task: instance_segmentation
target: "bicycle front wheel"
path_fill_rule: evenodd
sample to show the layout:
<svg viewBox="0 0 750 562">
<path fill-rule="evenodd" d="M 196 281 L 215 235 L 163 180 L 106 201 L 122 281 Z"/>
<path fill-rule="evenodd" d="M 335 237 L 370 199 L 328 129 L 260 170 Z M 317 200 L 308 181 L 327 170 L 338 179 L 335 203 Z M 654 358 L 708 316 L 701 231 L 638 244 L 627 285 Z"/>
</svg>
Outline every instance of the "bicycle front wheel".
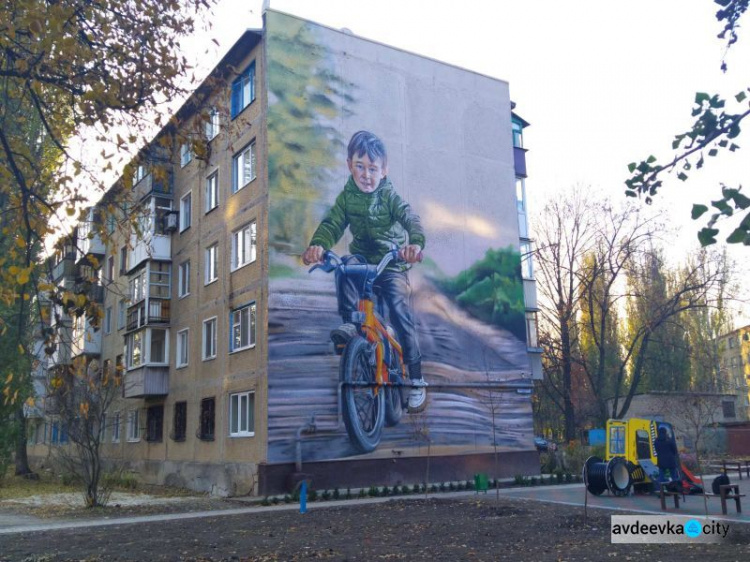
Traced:
<svg viewBox="0 0 750 562">
<path fill-rule="evenodd" d="M 372 452 L 379 444 L 381 437 L 385 413 L 385 387 L 378 388 L 374 386 L 375 380 L 375 367 L 370 363 L 371 352 L 368 343 L 362 337 L 356 336 L 349 341 L 342 357 L 340 377 L 343 384 L 342 388 L 343 414 L 345 425 L 352 444 L 362 453 Z"/>
</svg>

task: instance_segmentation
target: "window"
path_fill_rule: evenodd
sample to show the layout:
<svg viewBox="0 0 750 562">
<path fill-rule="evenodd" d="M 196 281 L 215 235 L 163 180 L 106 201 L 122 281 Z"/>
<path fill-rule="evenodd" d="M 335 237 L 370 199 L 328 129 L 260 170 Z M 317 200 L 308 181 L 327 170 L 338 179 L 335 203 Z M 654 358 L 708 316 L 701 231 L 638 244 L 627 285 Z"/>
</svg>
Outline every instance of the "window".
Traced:
<svg viewBox="0 0 750 562">
<path fill-rule="evenodd" d="M 134 185 L 141 181 L 147 174 L 147 169 L 145 165 L 139 164 L 136 169 L 133 180 Z"/>
<path fill-rule="evenodd" d="M 115 267 L 115 263 L 114 256 L 109 256 L 107 260 L 107 281 L 111 282 L 114 281 Z"/>
<path fill-rule="evenodd" d="M 218 109 L 212 107 L 206 117 L 205 129 L 205 133 L 207 141 L 210 141 L 218 135 L 220 130 L 220 115 Z"/>
<path fill-rule="evenodd" d="M 106 229 L 108 234 L 112 234 L 115 230 L 117 225 L 117 218 L 115 214 L 108 214 L 106 220 Z"/>
<path fill-rule="evenodd" d="M 166 347 L 167 330 L 161 329 L 150 329 L 150 350 L 149 363 L 167 363 L 167 345 Z"/>
<path fill-rule="evenodd" d="M 145 299 L 146 293 L 146 271 L 144 267 L 135 277 L 132 277 L 129 281 L 129 289 L 130 303 L 135 304 Z"/>
<path fill-rule="evenodd" d="M 528 280 L 534 280 L 533 272 L 532 249 L 531 243 L 523 240 L 520 244 L 522 278 Z"/>
<path fill-rule="evenodd" d="M 255 79 L 255 63 L 253 62 L 248 67 L 240 76 L 233 81 L 231 93 L 231 118 L 233 119 L 246 107 L 255 100 L 255 89 L 254 85 Z"/>
<path fill-rule="evenodd" d="M 208 247 L 205 251 L 205 280 L 204 282 L 206 285 L 215 281 L 218 279 L 218 243 Z"/>
<path fill-rule="evenodd" d="M 143 355 L 143 338 L 145 334 L 145 330 L 126 335 L 126 349 L 127 365 L 128 369 L 140 366 L 144 360 Z"/>
<path fill-rule="evenodd" d="M 171 264 L 167 262 L 154 262 L 149 263 L 149 296 L 153 298 L 168 299 L 172 296 L 170 294 L 171 288 L 170 282 L 171 272 Z"/>
<path fill-rule="evenodd" d="M 534 311 L 526 311 L 527 334 L 528 342 L 528 347 L 533 348 L 538 348 L 539 346 L 538 340 L 537 323 L 537 313 Z"/>
<path fill-rule="evenodd" d="M 207 178 L 205 188 L 205 214 L 217 207 L 219 202 L 218 194 L 218 172 L 216 172 Z"/>
<path fill-rule="evenodd" d="M 735 409 L 735 405 L 734 401 L 722 401 L 722 412 L 724 418 L 735 418 L 736 416 Z"/>
<path fill-rule="evenodd" d="M 233 173 L 232 192 L 235 193 L 241 189 L 255 178 L 256 172 L 255 147 L 254 142 L 244 148 L 233 157 Z"/>
<path fill-rule="evenodd" d="M 645 459 L 647 460 L 651 458 L 651 447 L 649 435 L 647 431 L 643 430 L 636 430 L 636 455 L 638 459 Z"/>
<path fill-rule="evenodd" d="M 104 334 L 110 334 L 112 329 L 112 307 L 108 307 L 105 309 L 104 326 Z"/>
<path fill-rule="evenodd" d="M 513 119 L 512 122 L 513 146 L 519 148 L 523 148 L 523 127 L 521 123 Z"/>
<path fill-rule="evenodd" d="M 213 441 L 215 432 L 215 398 L 206 398 L 201 401 L 200 422 L 199 433 L 198 435 L 201 440 Z"/>
<path fill-rule="evenodd" d="M 189 329 L 185 329 L 177 332 L 176 359 L 176 366 L 179 368 L 187 366 L 189 361 Z"/>
<path fill-rule="evenodd" d="M 256 260 L 256 223 L 253 222 L 232 233 L 232 253 L 231 268 L 233 271 Z"/>
<path fill-rule="evenodd" d="M 123 246 L 120 250 L 120 258 L 119 262 L 120 262 L 119 266 L 120 268 L 119 272 L 122 276 L 122 274 L 126 273 L 127 269 L 127 255 L 128 251 L 127 246 Z"/>
<path fill-rule="evenodd" d="M 183 143 L 180 148 L 180 163 L 181 167 L 184 167 L 191 162 L 193 157 L 192 148 L 189 143 Z"/>
<path fill-rule="evenodd" d="M 625 455 L 625 426 L 612 426 L 610 429 L 610 455 Z"/>
<path fill-rule="evenodd" d="M 217 320 L 216 317 L 208 319 L 203 322 L 203 337 L 202 356 L 203 360 L 212 359 L 216 357 L 217 349 Z"/>
<path fill-rule="evenodd" d="M 182 232 L 191 226 L 191 211 L 192 207 L 191 194 L 189 191 L 187 194 L 183 196 L 180 200 L 180 213 L 179 217 L 180 223 L 180 232 Z"/>
<path fill-rule="evenodd" d="M 127 420 L 127 438 L 128 442 L 135 442 L 140 441 L 139 411 L 138 408 L 134 410 L 129 410 Z"/>
<path fill-rule="evenodd" d="M 190 291 L 190 260 L 184 262 L 179 265 L 178 278 L 178 297 L 183 297 L 189 295 Z"/>
<path fill-rule="evenodd" d="M 256 326 L 256 304 L 252 303 L 243 307 L 237 309 L 231 312 L 231 334 L 230 351 L 233 352 L 249 348 L 255 346 Z"/>
<path fill-rule="evenodd" d="M 151 442 L 161 442 L 163 438 L 163 429 L 164 405 L 155 405 L 147 408 L 147 426 L 146 441 Z"/>
<path fill-rule="evenodd" d="M 173 430 L 172 439 L 175 441 L 185 441 L 186 437 L 187 419 L 187 402 L 176 402 L 174 407 Z"/>
<path fill-rule="evenodd" d="M 244 392 L 230 395 L 230 436 L 236 437 L 245 436 L 254 436 L 254 392 Z"/>
<path fill-rule="evenodd" d="M 519 228 L 519 236 L 522 238 L 528 238 L 528 230 L 527 213 L 525 193 L 525 181 L 521 178 L 516 178 L 516 188 L 517 208 Z"/>
<path fill-rule="evenodd" d="M 118 303 L 118 317 L 117 326 L 118 330 L 122 329 L 125 327 L 127 308 L 127 299 L 121 299 Z"/>
</svg>

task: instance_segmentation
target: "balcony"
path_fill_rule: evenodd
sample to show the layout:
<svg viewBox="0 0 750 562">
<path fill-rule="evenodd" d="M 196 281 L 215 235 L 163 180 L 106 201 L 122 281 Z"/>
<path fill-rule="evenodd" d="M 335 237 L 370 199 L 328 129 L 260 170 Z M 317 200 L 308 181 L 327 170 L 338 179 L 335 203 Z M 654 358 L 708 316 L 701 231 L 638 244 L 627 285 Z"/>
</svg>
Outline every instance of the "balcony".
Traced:
<svg viewBox="0 0 750 562">
<path fill-rule="evenodd" d="M 100 236 L 97 234 L 90 233 L 88 236 L 79 241 L 79 247 L 77 250 L 77 262 L 79 262 L 83 259 L 89 256 L 94 256 L 97 260 L 101 260 L 106 255 L 106 248 Z"/>
<path fill-rule="evenodd" d="M 166 179 L 154 180 L 152 173 L 149 173 L 133 186 L 133 188 L 136 200 L 139 201 L 152 194 L 163 196 L 172 196 L 172 173 L 168 171 Z"/>
<path fill-rule="evenodd" d="M 72 351 L 72 356 L 76 357 L 80 355 L 97 355 L 101 354 L 101 349 L 102 337 L 101 330 L 93 328 L 88 319 L 84 321 L 79 318 L 76 323 L 78 326 L 73 330 Z"/>
<path fill-rule="evenodd" d="M 126 331 L 131 331 L 147 325 L 163 324 L 169 324 L 170 320 L 170 301 L 151 298 L 147 301 L 142 301 L 131 307 L 128 311 L 126 327 Z M 146 311 L 148 302 L 148 313 Z"/>
<path fill-rule="evenodd" d="M 132 235 L 130 241 L 130 248 L 128 255 L 127 270 L 131 271 L 146 260 L 158 260 L 167 261 L 171 260 L 171 236 L 158 234 L 147 234 L 142 238 Z"/>
<path fill-rule="evenodd" d="M 74 261 L 75 253 L 70 253 L 53 266 L 52 271 L 52 278 L 55 283 L 57 283 L 65 279 L 74 277 L 75 272 Z"/>
<path fill-rule="evenodd" d="M 169 367 L 158 367 L 147 366 L 128 371 L 124 374 L 123 385 L 123 394 L 125 398 L 140 398 L 162 396 L 167 395 L 169 390 Z"/>
<path fill-rule="evenodd" d="M 536 284 L 534 280 L 528 279 L 523 279 L 523 287 L 525 308 L 528 310 L 538 310 Z"/>
<path fill-rule="evenodd" d="M 100 304 L 104 303 L 105 291 L 103 286 L 96 283 L 83 281 L 74 285 L 73 292 L 77 294 L 83 294 L 92 302 Z"/>
<path fill-rule="evenodd" d="M 526 154 L 526 149 L 518 147 L 514 147 L 514 161 L 515 177 L 527 177 L 527 173 L 526 160 L 525 156 Z"/>
</svg>

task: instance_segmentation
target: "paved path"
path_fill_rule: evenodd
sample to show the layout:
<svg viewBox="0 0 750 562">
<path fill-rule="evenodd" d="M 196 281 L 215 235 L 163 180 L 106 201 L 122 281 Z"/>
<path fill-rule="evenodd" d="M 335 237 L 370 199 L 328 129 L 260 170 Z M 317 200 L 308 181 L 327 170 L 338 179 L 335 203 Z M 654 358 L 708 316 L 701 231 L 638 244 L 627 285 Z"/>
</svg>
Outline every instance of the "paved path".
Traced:
<svg viewBox="0 0 750 562">
<path fill-rule="evenodd" d="M 105 519 L 53 521 L 27 516 L 0 514 L 0 535 L 7 535 L 33 532 L 123 525 L 238 515 L 279 511 L 295 511 L 299 509 L 299 504 L 287 504 L 275 506 L 255 505 L 232 509 Z M 689 496 L 679 509 L 670 508 L 667 512 L 661 511 L 658 496 L 640 495 L 620 498 L 604 494 L 598 497 L 588 494 L 588 508 L 641 513 L 680 515 L 687 517 L 706 517 L 702 496 Z M 500 489 L 500 495 L 505 498 L 579 506 L 583 507 L 585 499 L 583 484 Z M 308 503 L 308 511 L 355 504 L 374 504 L 395 500 L 423 499 L 423 494 L 383 498 L 372 498 Z M 709 499 L 709 518 L 750 524 L 750 514 L 734 512 L 734 502 L 730 502 L 728 515 L 721 515 L 720 502 L 716 499 Z M 463 491 L 435 494 L 429 497 L 442 498 L 474 497 L 475 492 Z M 750 482 L 739 482 L 741 491 L 750 489 Z M 484 497 L 490 497 L 496 492 L 490 489 Z M 256 498 L 247 502 L 257 502 Z M 709 482 L 712 477 L 705 477 Z M 243 503 L 243 499 L 236 502 Z"/>
</svg>

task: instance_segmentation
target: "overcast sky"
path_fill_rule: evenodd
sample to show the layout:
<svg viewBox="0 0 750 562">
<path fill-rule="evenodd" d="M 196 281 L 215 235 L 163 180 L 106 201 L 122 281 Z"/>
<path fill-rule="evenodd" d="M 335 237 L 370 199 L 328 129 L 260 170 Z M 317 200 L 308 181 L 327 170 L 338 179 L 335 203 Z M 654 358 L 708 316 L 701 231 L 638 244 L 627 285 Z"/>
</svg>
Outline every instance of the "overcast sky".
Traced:
<svg viewBox="0 0 750 562">
<path fill-rule="evenodd" d="M 717 6 L 710 0 L 629 0 L 623 3 L 598 0 L 462 0 L 270 0 L 272 8 L 336 28 L 347 28 L 357 35 L 508 81 L 517 112 L 532 124 L 525 133 L 529 173 L 527 190 L 533 216 L 554 193 L 577 183 L 610 193 L 614 199 L 622 199 L 628 163 L 654 154 L 667 160 L 674 134 L 687 130 L 691 123 L 690 113 L 697 90 L 732 96 L 750 84 L 746 70 L 750 61 L 750 30 L 728 53 L 729 73 L 719 71 L 725 44 L 716 37 L 721 28 L 714 16 Z M 750 148 L 712 160 L 686 183 L 668 178 L 656 204 L 670 210 L 674 225 L 685 225 L 675 255 L 697 246 L 696 225 L 689 220 L 691 204 L 717 198 L 719 181 L 732 185 L 750 184 Z M 261 27 L 262 0 L 220 0 L 213 19 L 213 30 L 191 45 L 197 63 L 210 70 L 246 27 Z M 750 249 L 739 249 L 738 256 L 750 256 Z M 209 45 L 211 37 L 219 40 L 219 48 Z"/>
</svg>

